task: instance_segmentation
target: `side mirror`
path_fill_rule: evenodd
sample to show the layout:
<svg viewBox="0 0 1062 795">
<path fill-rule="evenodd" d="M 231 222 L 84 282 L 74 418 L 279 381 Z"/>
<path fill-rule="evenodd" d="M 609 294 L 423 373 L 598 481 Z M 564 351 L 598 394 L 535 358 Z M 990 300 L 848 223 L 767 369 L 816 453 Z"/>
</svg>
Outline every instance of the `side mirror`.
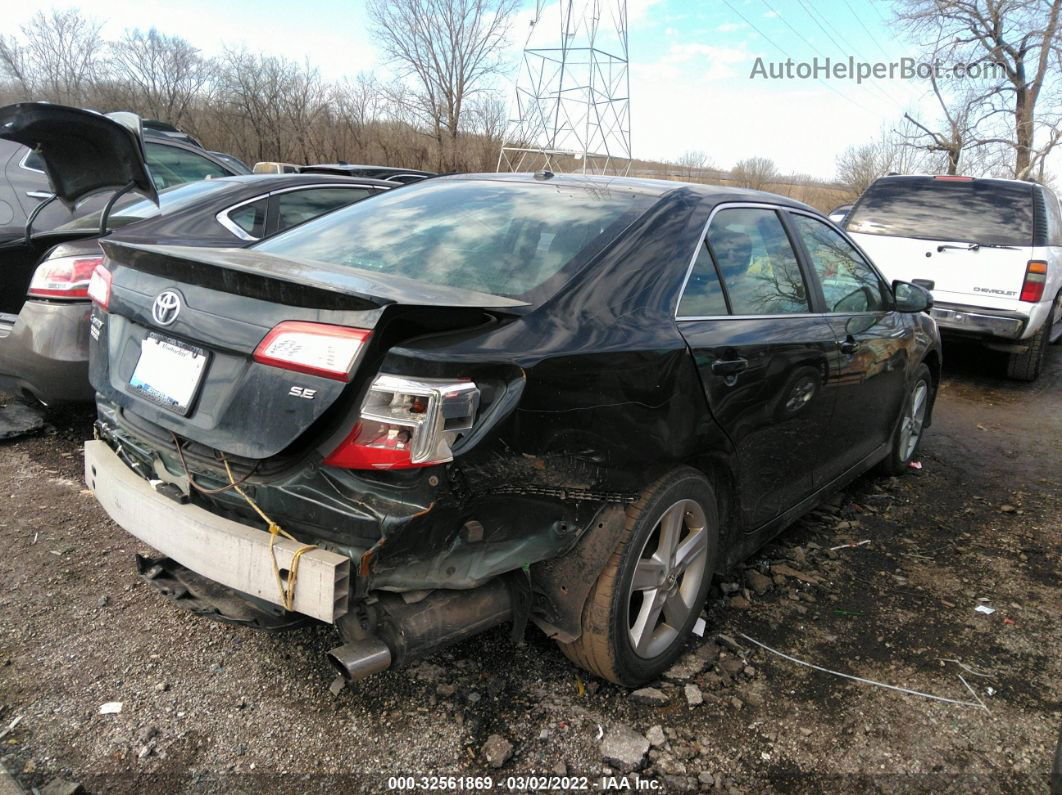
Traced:
<svg viewBox="0 0 1062 795">
<path fill-rule="evenodd" d="M 919 285 L 897 280 L 892 283 L 896 311 L 907 313 L 914 313 L 927 311 L 933 307 L 933 298 L 930 291 Z"/>
</svg>

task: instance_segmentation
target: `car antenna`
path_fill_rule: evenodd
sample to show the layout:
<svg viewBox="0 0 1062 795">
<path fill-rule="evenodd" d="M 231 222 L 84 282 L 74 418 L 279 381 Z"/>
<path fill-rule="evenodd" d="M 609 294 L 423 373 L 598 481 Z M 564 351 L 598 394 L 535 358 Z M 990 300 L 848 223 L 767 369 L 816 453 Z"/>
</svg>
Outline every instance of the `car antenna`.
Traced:
<svg viewBox="0 0 1062 795">
<path fill-rule="evenodd" d="M 101 215 L 100 226 L 100 236 L 106 235 L 107 231 L 109 216 L 114 205 L 118 199 L 136 187 L 135 181 L 131 181 L 126 185 L 114 193 L 108 201 L 103 210 Z"/>
<path fill-rule="evenodd" d="M 26 223 L 25 230 L 24 244 L 28 245 L 32 237 L 32 227 L 34 222 L 43 209 L 57 199 L 57 194 L 53 193 L 47 198 L 41 201 L 34 209 L 29 216 Z"/>
<path fill-rule="evenodd" d="M 547 180 L 552 178 L 556 175 L 548 169 L 544 169 L 534 173 L 534 178 L 537 180 Z"/>
</svg>

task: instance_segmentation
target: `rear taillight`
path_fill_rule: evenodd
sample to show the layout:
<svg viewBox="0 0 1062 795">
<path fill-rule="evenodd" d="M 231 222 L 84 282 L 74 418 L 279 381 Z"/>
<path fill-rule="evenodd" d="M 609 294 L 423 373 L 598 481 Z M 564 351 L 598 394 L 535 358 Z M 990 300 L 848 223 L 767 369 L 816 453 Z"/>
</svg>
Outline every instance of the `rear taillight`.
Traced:
<svg viewBox="0 0 1062 795">
<path fill-rule="evenodd" d="M 1047 279 L 1048 263 L 1044 261 L 1033 260 L 1028 262 L 1019 301 L 1036 303 L 1042 300 Z"/>
<path fill-rule="evenodd" d="M 256 362 L 298 372 L 349 382 L 355 363 L 371 332 L 367 330 L 326 324 L 300 321 L 285 321 L 273 328 L 256 348 L 253 357 Z"/>
<path fill-rule="evenodd" d="M 460 435 L 473 426 L 481 392 L 472 381 L 446 381 L 431 379 L 416 379 L 380 374 L 374 381 L 362 404 L 359 420 L 350 434 L 325 460 L 325 465 L 350 469 L 396 469 L 433 465 L 452 461 L 451 447 Z"/>
<path fill-rule="evenodd" d="M 44 298 L 69 298 L 84 299 L 89 297 L 88 288 L 94 270 L 104 259 L 100 256 L 92 257 L 63 257 L 46 260 L 37 267 L 29 285 L 28 296 Z"/>
<path fill-rule="evenodd" d="M 87 291 L 87 296 L 105 311 L 109 309 L 109 301 L 111 294 L 112 274 L 102 263 L 95 266 L 88 284 Z"/>
</svg>

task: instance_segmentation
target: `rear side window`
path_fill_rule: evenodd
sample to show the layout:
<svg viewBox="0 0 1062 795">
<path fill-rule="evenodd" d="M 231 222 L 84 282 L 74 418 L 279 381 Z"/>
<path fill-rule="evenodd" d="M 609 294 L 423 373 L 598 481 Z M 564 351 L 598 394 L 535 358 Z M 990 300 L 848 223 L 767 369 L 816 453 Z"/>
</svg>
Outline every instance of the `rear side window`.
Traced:
<svg viewBox="0 0 1062 795">
<path fill-rule="evenodd" d="M 1062 209 L 1056 196 L 1048 190 L 1044 188 L 1043 196 L 1046 207 L 1046 214 L 1048 223 L 1047 236 L 1047 244 L 1053 246 L 1062 246 Z"/>
<path fill-rule="evenodd" d="M 678 316 L 689 318 L 729 314 L 726 301 L 715 266 L 706 244 L 702 243 L 679 304 Z"/>
<path fill-rule="evenodd" d="M 243 205 L 227 213 L 228 219 L 253 238 L 262 238 L 265 234 L 268 198 L 264 198 L 257 201 Z"/>
<path fill-rule="evenodd" d="M 853 233 L 999 245 L 1030 246 L 1033 240 L 1033 201 L 1031 185 L 984 180 L 958 181 L 929 178 L 925 179 L 887 179 L 876 182 L 865 192 L 846 223 L 847 231 Z"/>
<path fill-rule="evenodd" d="M 774 210 L 753 208 L 733 208 L 718 211 L 709 228 L 707 238 L 728 296 L 732 313 L 736 315 L 764 315 L 809 312 L 808 294 L 795 254 L 780 219 Z"/>
<path fill-rule="evenodd" d="M 279 194 L 277 198 L 278 217 L 279 221 L 276 231 L 281 231 L 362 199 L 369 195 L 369 189 L 332 187 L 330 188 L 311 188 Z"/>
<path fill-rule="evenodd" d="M 804 245 L 821 284 L 827 311 L 842 313 L 880 311 L 887 308 L 881 280 L 850 243 L 827 224 L 805 215 L 791 213 L 790 217 Z"/>
<path fill-rule="evenodd" d="M 207 158 L 174 146 L 155 143 L 145 143 L 146 158 L 152 178 L 159 190 L 188 182 L 209 178 L 230 176 L 229 171 Z"/>
</svg>

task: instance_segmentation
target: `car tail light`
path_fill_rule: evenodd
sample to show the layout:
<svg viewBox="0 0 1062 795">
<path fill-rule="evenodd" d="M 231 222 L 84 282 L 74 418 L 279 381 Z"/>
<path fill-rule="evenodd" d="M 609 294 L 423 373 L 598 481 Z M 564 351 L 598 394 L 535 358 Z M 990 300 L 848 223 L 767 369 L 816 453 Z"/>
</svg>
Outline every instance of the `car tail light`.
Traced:
<svg viewBox="0 0 1062 795">
<path fill-rule="evenodd" d="M 461 433 L 472 428 L 479 403 L 480 391 L 472 381 L 447 381 L 431 379 L 416 379 L 382 374 L 376 377 L 362 404 L 360 418 L 350 434 L 323 462 L 328 466 L 351 469 L 395 469 L 434 465 L 452 460 L 451 447 Z"/>
<path fill-rule="evenodd" d="M 88 287 L 95 268 L 103 262 L 101 255 L 92 257 L 63 257 L 46 260 L 37 267 L 30 282 L 28 293 L 29 297 L 88 299 Z"/>
<path fill-rule="evenodd" d="M 256 348 L 253 357 L 256 362 L 280 368 L 342 381 L 349 381 L 355 363 L 371 332 L 367 330 L 319 323 L 298 321 L 286 321 L 279 324 L 270 331 Z"/>
<path fill-rule="evenodd" d="M 1035 303 L 1042 299 L 1047 279 L 1048 263 L 1044 261 L 1033 260 L 1028 262 L 1019 301 Z"/>
<path fill-rule="evenodd" d="M 87 291 L 87 296 L 104 310 L 108 310 L 111 293 L 112 273 L 101 263 L 95 266 L 88 284 Z"/>
</svg>

